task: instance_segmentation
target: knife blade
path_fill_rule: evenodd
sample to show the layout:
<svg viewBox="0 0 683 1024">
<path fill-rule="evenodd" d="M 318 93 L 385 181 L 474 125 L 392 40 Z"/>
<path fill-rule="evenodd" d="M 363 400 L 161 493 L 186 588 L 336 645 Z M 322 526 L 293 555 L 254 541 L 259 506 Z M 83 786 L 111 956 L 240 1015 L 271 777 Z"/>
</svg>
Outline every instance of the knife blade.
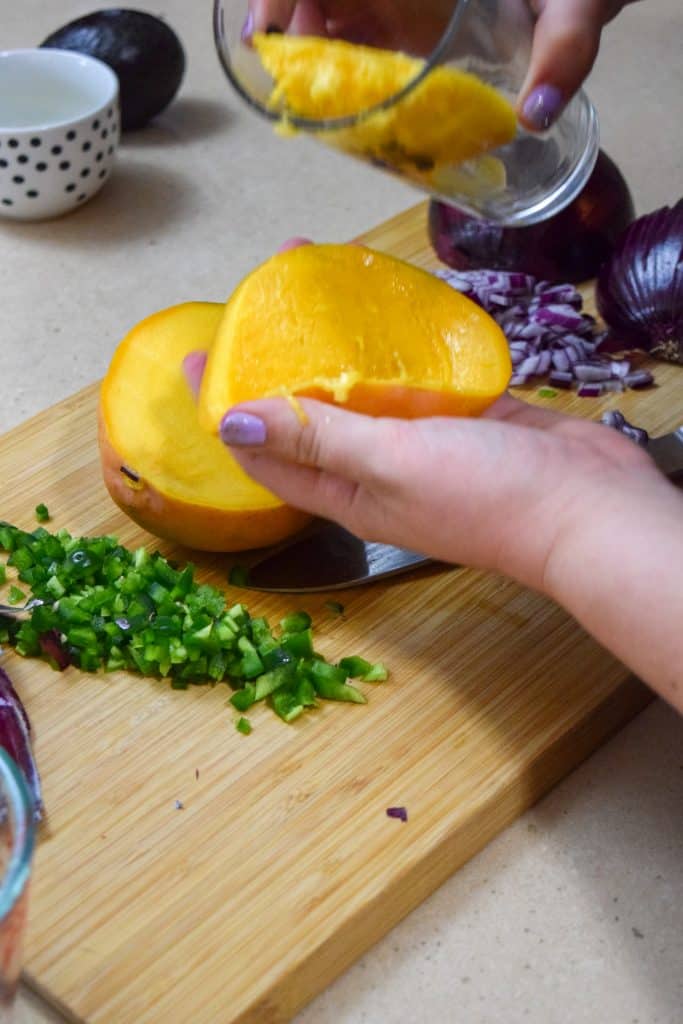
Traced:
<svg viewBox="0 0 683 1024">
<path fill-rule="evenodd" d="M 677 482 L 683 478 L 683 424 L 674 431 L 666 435 L 649 439 L 646 449 L 652 457 L 660 470 L 673 481 Z"/>
<path fill-rule="evenodd" d="M 314 532 L 287 542 L 285 546 L 261 559 L 249 568 L 247 588 L 269 592 L 302 593 L 333 590 L 356 586 L 406 572 L 430 563 L 432 559 L 412 551 L 379 543 L 363 541 L 334 523 L 325 523 Z M 673 480 L 683 482 L 683 425 L 672 433 L 649 440 L 646 448 L 661 471 Z"/>
<path fill-rule="evenodd" d="M 411 551 L 384 544 L 364 541 L 334 523 L 326 523 L 313 533 L 292 541 L 285 547 L 267 556 L 249 568 L 247 587 L 263 591 L 292 592 L 302 593 L 340 589 L 387 577 L 430 562 L 429 558 Z"/>
</svg>

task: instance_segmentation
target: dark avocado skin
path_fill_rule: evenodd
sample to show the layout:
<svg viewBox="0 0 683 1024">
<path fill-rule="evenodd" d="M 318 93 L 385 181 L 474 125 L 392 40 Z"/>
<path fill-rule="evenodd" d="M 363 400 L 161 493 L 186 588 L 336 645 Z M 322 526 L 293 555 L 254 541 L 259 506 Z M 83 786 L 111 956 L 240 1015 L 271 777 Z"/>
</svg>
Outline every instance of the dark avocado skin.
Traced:
<svg viewBox="0 0 683 1024">
<path fill-rule="evenodd" d="M 122 130 L 140 129 L 170 103 L 180 87 L 186 64 L 184 50 L 177 36 L 165 22 L 145 12 L 127 9 L 107 9 L 97 11 L 73 21 L 48 36 L 40 46 L 72 50 L 100 59 L 115 71 L 119 80 Z"/>
</svg>

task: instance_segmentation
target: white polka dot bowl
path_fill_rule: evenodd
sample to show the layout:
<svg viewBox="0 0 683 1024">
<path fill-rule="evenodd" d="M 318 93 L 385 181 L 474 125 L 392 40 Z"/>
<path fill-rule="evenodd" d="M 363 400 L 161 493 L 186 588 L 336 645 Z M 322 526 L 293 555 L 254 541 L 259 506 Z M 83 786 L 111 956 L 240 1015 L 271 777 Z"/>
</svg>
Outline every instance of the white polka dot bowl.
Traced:
<svg viewBox="0 0 683 1024">
<path fill-rule="evenodd" d="M 60 216 L 78 208 L 98 192 L 110 174 L 119 142 L 120 126 L 117 76 L 106 64 L 96 59 L 70 51 L 51 49 L 0 50 L 0 216 L 17 220 L 40 220 Z"/>
</svg>

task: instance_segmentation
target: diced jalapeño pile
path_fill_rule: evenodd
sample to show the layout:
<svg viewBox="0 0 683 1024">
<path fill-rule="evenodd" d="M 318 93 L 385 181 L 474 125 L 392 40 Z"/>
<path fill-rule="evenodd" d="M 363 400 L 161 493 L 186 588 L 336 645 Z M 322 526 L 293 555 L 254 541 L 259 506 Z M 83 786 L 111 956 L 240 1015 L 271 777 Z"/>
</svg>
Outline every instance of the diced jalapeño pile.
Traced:
<svg viewBox="0 0 683 1024">
<path fill-rule="evenodd" d="M 353 677 L 376 683 L 387 678 L 385 667 L 355 656 L 331 665 L 314 648 L 311 617 L 301 610 L 285 617 L 274 632 L 264 617 L 252 617 L 241 602 L 228 607 L 223 593 L 215 587 L 195 581 L 193 566 L 175 567 L 158 552 L 126 549 L 115 537 L 76 538 L 63 529 L 53 534 L 41 526 L 29 533 L 0 522 L 0 550 L 8 552 L 7 565 L 15 568 L 18 579 L 30 587 L 32 598 L 43 602 L 32 609 L 30 619 L 20 624 L 0 620 L 0 641 L 11 643 L 21 656 L 44 657 L 58 668 L 69 662 L 87 672 L 129 670 L 148 676 L 168 677 L 173 688 L 184 689 L 189 685 L 226 681 L 235 689 L 230 701 L 238 713 L 265 699 L 282 719 L 290 723 L 322 699 L 366 703 L 366 697 L 347 681 Z M 23 600 L 25 595 L 13 585 L 8 599 Z M 5 567 L 1 565 L 0 583 L 5 578 Z"/>
</svg>

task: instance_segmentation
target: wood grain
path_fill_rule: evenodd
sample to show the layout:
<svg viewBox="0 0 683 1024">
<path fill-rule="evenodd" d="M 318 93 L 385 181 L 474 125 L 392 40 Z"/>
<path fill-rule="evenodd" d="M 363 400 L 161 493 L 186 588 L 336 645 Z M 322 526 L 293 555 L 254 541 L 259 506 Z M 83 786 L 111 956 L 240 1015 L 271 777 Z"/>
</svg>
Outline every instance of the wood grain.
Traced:
<svg viewBox="0 0 683 1024">
<path fill-rule="evenodd" d="M 52 672 L 47 666 L 8 654 L 4 660 L 32 716 L 48 814 L 36 857 L 26 955 L 28 981 L 77 1020 L 92 1022 L 278 1024 L 292 1015 L 480 848 L 648 702 L 647 691 L 554 604 L 494 575 L 455 569 L 436 569 L 335 595 L 347 608 L 342 619 L 325 609 L 326 594 L 306 596 L 305 605 L 313 614 L 320 649 L 331 658 L 357 652 L 388 663 L 391 680 L 370 688 L 368 706 L 328 706 L 287 728 L 265 707 L 251 714 L 255 732 L 247 738 L 236 732 L 225 685 L 179 692 L 164 684 L 119 673 L 104 677 Z M 78 533 L 116 533 L 126 544 L 156 546 L 180 559 L 191 556 L 145 535 L 113 506 L 100 481 L 95 438 L 96 386 L 39 415 L 0 439 L 4 518 L 31 529 L 35 504 L 44 500 L 53 514 L 52 525 Z M 544 403 L 594 418 L 613 404 L 657 434 L 683 420 L 683 370 L 656 364 L 657 389 L 594 401 L 563 395 Z M 425 205 L 420 205 L 364 236 L 368 243 L 426 267 L 435 266 L 425 234 Z M 299 603 L 276 595 L 249 594 L 250 610 L 276 619 Z M 223 587 L 231 561 L 224 557 L 195 556 L 202 577 Z M 408 807 L 408 823 L 387 819 L 385 809 L 395 803 Z"/>
</svg>

